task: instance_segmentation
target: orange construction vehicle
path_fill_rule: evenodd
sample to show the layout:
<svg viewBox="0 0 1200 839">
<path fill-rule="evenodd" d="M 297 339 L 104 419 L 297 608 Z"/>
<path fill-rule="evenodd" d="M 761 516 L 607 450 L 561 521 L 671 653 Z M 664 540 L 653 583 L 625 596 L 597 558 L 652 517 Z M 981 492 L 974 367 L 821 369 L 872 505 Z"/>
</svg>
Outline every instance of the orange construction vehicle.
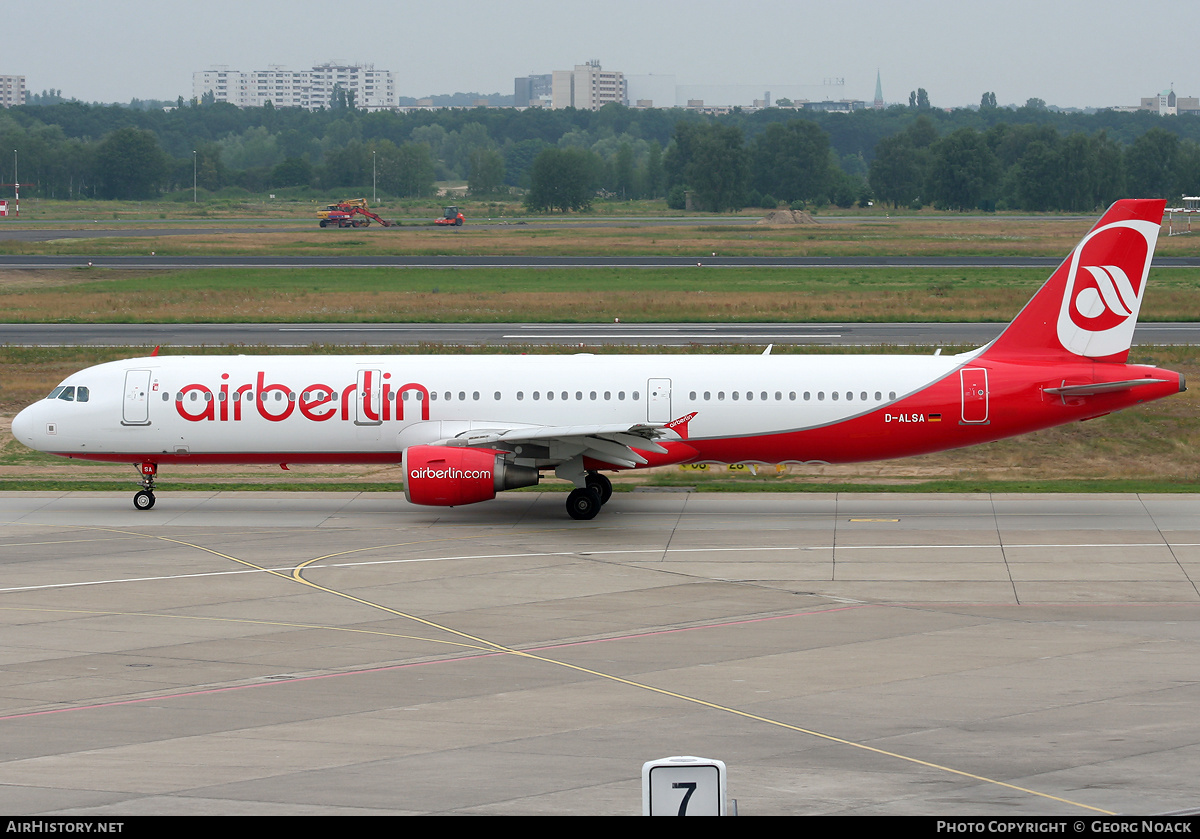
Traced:
<svg viewBox="0 0 1200 839">
<path fill-rule="evenodd" d="M 445 208 L 443 217 L 435 220 L 435 224 L 442 226 L 460 226 L 464 223 L 465 217 L 457 206 L 449 206 Z"/>
<path fill-rule="evenodd" d="M 385 227 L 394 226 L 398 223 L 385 220 L 370 210 L 365 199 L 348 199 L 334 204 L 328 205 L 326 209 L 317 212 L 319 223 L 322 228 L 330 226 L 343 227 L 366 227 L 373 220 Z M 355 218 L 360 215 L 364 218 Z"/>
</svg>

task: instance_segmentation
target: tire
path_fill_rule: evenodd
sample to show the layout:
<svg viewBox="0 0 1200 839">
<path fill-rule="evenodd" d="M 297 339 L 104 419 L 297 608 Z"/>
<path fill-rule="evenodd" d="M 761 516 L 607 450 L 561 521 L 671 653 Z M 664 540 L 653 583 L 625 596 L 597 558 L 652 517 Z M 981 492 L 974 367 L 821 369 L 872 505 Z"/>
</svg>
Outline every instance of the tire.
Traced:
<svg viewBox="0 0 1200 839">
<path fill-rule="evenodd" d="M 155 497 L 153 493 L 143 490 L 136 493 L 134 497 L 134 505 L 135 509 L 142 511 L 151 509 L 155 503 Z"/>
<path fill-rule="evenodd" d="M 593 488 L 577 488 L 569 494 L 566 504 L 567 511 L 571 518 L 578 520 L 590 520 L 596 517 L 602 506 L 599 496 Z"/>
<path fill-rule="evenodd" d="M 326 220 L 321 220 L 320 223 L 320 227 L 322 228 L 326 228 L 328 223 Z"/>
<path fill-rule="evenodd" d="M 598 473 L 589 473 L 586 478 L 587 487 L 596 491 L 600 500 L 602 506 L 608 502 L 612 495 L 613 490 L 611 482 L 605 475 Z"/>
<path fill-rule="evenodd" d="M 456 227 L 457 226 L 462 226 L 464 220 L 460 219 L 456 219 L 454 223 Z"/>
</svg>

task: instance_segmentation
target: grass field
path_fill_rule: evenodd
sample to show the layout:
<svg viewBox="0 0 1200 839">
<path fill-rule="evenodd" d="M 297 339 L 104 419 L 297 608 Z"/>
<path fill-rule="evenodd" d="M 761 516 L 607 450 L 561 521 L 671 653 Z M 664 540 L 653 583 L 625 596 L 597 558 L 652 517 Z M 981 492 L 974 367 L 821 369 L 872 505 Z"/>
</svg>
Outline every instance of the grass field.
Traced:
<svg viewBox="0 0 1200 839">
<path fill-rule="evenodd" d="M 114 229 L 126 234 L 119 237 L 33 241 L 0 239 L 0 254 L 102 254 L 217 255 L 463 255 L 665 255 L 703 258 L 715 253 L 724 256 L 823 256 L 846 255 L 885 256 L 1065 256 L 1094 222 L 1095 218 L 920 213 L 894 216 L 879 210 L 847 217 L 827 218 L 815 225 L 767 226 L 753 224 L 762 211 L 739 214 L 746 224 L 716 224 L 731 216 L 712 216 L 714 223 L 659 225 L 652 218 L 633 216 L 605 221 L 589 215 L 526 218 L 471 216 L 462 228 L 435 229 L 427 220 L 410 221 L 393 228 L 319 229 L 315 218 L 273 219 L 221 219 L 221 232 L 152 236 L 154 228 L 175 227 L 201 230 L 211 222 L 132 220 L 99 217 L 83 222 L 0 221 L 4 228 L 63 228 Z M 1157 251 L 1161 255 L 1189 255 L 1197 252 L 1199 236 L 1162 237 Z M 240 228 L 254 228 L 256 232 L 225 232 Z M 312 223 L 309 230 L 295 230 L 296 225 Z M 550 219 L 556 226 L 538 224 Z"/>
<path fill-rule="evenodd" d="M 1045 269 L 709 268 L 655 269 L 350 269 L 208 269 L 144 272 L 84 268 L 42 272 L 0 271 L 0 307 L 7 322 L 610 322 L 618 316 L 623 322 L 1007 321 L 1012 318 L 1047 277 Z M 1142 310 L 1141 320 L 1200 320 L 1200 270 L 1158 268 L 1152 273 Z"/>
</svg>

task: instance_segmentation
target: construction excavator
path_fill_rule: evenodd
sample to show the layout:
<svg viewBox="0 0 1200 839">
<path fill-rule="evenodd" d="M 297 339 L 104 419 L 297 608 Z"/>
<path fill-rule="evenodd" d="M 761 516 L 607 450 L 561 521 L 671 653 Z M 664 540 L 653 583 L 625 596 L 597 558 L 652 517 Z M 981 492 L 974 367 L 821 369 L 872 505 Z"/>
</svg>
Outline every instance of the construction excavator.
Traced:
<svg viewBox="0 0 1200 839">
<path fill-rule="evenodd" d="M 384 227 L 397 226 L 398 222 L 387 221 L 370 210 L 366 200 L 361 199 L 348 199 L 329 205 L 323 210 L 318 211 L 319 225 L 323 228 L 331 226 L 342 228 L 349 227 L 366 227 L 374 220 Z"/>
</svg>

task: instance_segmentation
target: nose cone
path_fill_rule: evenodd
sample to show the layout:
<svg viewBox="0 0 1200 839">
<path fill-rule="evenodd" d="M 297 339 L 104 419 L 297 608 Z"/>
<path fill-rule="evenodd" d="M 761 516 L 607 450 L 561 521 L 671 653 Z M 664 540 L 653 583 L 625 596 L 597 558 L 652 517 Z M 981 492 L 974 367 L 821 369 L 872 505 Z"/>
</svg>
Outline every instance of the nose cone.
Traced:
<svg viewBox="0 0 1200 839">
<path fill-rule="evenodd" d="M 14 438 L 19 442 L 31 448 L 38 450 L 45 450 L 43 446 L 38 444 L 40 440 L 44 439 L 44 424 L 38 415 L 41 407 L 39 403 L 23 409 L 13 420 L 11 428 Z"/>
</svg>

